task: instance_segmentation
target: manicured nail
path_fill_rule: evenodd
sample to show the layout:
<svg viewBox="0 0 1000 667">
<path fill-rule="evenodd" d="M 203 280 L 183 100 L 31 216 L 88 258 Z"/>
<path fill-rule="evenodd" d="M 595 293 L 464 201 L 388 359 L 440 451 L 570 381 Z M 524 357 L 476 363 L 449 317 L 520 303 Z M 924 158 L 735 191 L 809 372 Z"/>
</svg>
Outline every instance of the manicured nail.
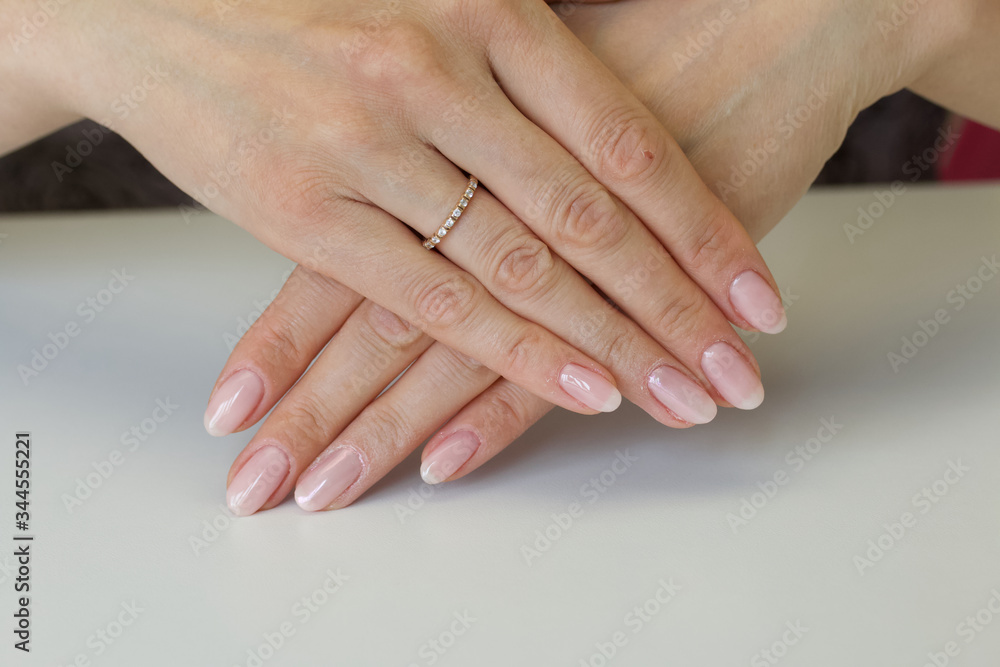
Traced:
<svg viewBox="0 0 1000 667">
<path fill-rule="evenodd" d="M 257 451 L 243 466 L 233 479 L 227 491 L 227 505 L 236 516 L 245 516 L 253 514 L 262 507 L 284 481 L 289 471 L 289 462 L 287 456 L 276 446 L 266 446 Z"/>
<path fill-rule="evenodd" d="M 230 376 L 214 394 L 207 408 L 204 419 L 205 428 L 212 436 L 223 436 L 231 433 L 241 426 L 256 408 L 264 394 L 264 387 L 260 378 L 252 371 L 242 370 Z"/>
<path fill-rule="evenodd" d="M 679 371 L 668 366 L 661 366 L 652 372 L 648 379 L 648 387 L 655 398 L 679 418 L 693 424 L 702 424 L 710 422 L 717 415 L 717 406 L 708 393 L 698 384 Z"/>
<path fill-rule="evenodd" d="M 760 275 L 753 271 L 744 271 L 734 280 L 730 288 L 730 297 L 733 307 L 752 325 L 758 330 L 765 333 L 776 334 L 784 330 L 787 324 L 787 319 L 782 302 L 780 297 Z"/>
<path fill-rule="evenodd" d="M 359 478 L 363 467 L 361 457 L 356 450 L 348 446 L 340 446 L 324 457 L 313 467 L 309 469 L 298 481 L 295 492 L 296 503 L 302 508 L 308 511 L 316 511 L 324 509 L 330 505 Z"/>
<path fill-rule="evenodd" d="M 570 363 L 563 367 L 560 374 L 559 383 L 565 392 L 589 408 L 602 412 L 612 412 L 620 406 L 622 399 L 620 392 L 604 377 L 579 365 Z"/>
<path fill-rule="evenodd" d="M 429 484 L 438 484 L 448 479 L 472 457 L 480 445 L 479 438 L 473 433 L 469 431 L 459 431 L 449 436 L 427 454 L 421 466 L 421 475 L 424 481 Z"/>
<path fill-rule="evenodd" d="M 735 407 L 746 410 L 754 409 L 762 403 L 764 396 L 764 390 L 758 376 L 742 355 L 726 343 L 720 342 L 712 345 L 703 353 L 702 364 L 703 371 L 722 396 Z"/>
</svg>

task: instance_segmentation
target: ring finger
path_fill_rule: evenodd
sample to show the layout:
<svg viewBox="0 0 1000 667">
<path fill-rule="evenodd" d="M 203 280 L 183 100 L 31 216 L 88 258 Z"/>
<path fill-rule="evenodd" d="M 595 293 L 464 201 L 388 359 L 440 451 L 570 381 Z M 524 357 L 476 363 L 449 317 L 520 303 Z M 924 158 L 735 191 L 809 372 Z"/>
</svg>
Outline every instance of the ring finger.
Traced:
<svg viewBox="0 0 1000 667">
<path fill-rule="evenodd" d="M 465 191 L 466 180 L 459 170 L 429 147 L 419 161 L 421 168 L 404 182 L 374 197 L 373 202 L 399 217 L 406 216 L 421 233 L 431 236 L 447 232 L 435 247 L 458 266 L 476 277 L 500 302 L 527 319 L 539 323 L 612 370 L 623 394 L 659 421 L 672 427 L 709 422 L 716 414 L 715 401 L 704 387 L 712 387 L 697 363 L 697 354 L 688 352 L 694 363 L 687 366 L 628 318 L 609 305 L 586 281 L 530 231 L 484 188 L 480 188 L 449 231 L 443 217 L 460 211 L 431 202 L 449 201 Z M 717 311 L 719 333 L 711 332 L 719 339 L 741 341 Z M 667 340 L 684 350 L 685 340 Z M 715 309 L 702 294 L 706 308 Z"/>
</svg>

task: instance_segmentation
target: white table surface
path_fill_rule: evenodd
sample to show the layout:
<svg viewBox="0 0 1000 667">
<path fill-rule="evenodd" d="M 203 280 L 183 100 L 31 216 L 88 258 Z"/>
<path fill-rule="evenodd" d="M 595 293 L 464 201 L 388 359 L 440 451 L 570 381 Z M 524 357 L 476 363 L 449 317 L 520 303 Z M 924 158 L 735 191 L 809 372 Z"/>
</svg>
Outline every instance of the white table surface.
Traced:
<svg viewBox="0 0 1000 667">
<path fill-rule="evenodd" d="M 431 489 L 420 481 L 415 456 L 348 510 L 309 515 L 290 503 L 248 519 L 232 519 L 224 509 L 225 472 L 250 433 L 218 440 L 205 434 L 201 419 L 209 390 L 229 351 L 224 337 L 277 289 L 290 265 L 234 226 L 205 213 L 186 224 L 179 212 L 13 217 L 0 220 L 0 532 L 2 665 L 201 666 L 312 665 L 683 665 L 920 666 L 937 662 L 965 666 L 996 665 L 1000 646 L 1000 585 L 1000 351 L 1000 279 L 987 282 L 961 309 L 950 290 L 976 276 L 983 258 L 1000 252 L 1000 186 L 928 189 L 909 186 L 875 223 L 850 243 L 844 227 L 875 201 L 874 188 L 814 192 L 766 239 L 761 248 L 791 300 L 787 332 L 752 343 L 763 369 L 767 400 L 752 414 L 726 409 L 711 425 L 678 432 L 660 426 L 630 405 L 607 417 L 552 414 L 486 468 L 458 482 Z M 13 442 L 19 429 L 32 432 L 32 653 L 13 650 Z M 26 387 L 16 369 L 73 320 L 81 331 Z M 887 358 L 940 308 L 949 320 L 895 373 Z M 529 566 L 522 549 L 574 502 L 583 512 Z M 133 452 L 121 444 L 121 434 L 152 416 L 158 398 L 180 406 Z M 77 308 L 123 269 L 135 279 L 90 321 Z M 64 501 L 117 449 L 120 464 L 71 512 Z M 619 451 L 637 460 L 600 493 L 585 485 L 611 468 Z M 731 526 L 744 498 L 762 505 L 745 525 Z M 819 434 L 828 440 L 808 462 L 793 453 Z M 259 663 L 260 645 L 283 628 L 288 636 Z M 887 548 L 869 568 L 858 562 L 879 538 Z M 882 535 L 908 511 L 913 518 L 898 539 Z M 783 482 L 765 503 L 755 493 L 777 474 Z M 948 475 L 933 503 L 916 495 Z M 831 439 L 822 420 L 841 425 Z M 330 573 L 344 580 L 328 594 Z M 967 472 L 945 475 L 952 462 Z"/>
</svg>

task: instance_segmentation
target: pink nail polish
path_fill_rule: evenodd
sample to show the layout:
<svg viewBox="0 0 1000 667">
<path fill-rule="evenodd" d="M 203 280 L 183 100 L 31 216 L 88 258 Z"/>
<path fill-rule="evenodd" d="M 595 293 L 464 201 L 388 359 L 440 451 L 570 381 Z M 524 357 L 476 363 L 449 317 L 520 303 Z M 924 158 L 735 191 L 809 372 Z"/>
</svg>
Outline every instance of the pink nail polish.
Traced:
<svg viewBox="0 0 1000 667">
<path fill-rule="evenodd" d="M 648 387 L 655 398 L 682 420 L 695 424 L 709 423 L 717 414 L 717 406 L 708 393 L 698 384 L 679 371 L 668 366 L 661 366 L 652 372 L 648 379 Z"/>
<path fill-rule="evenodd" d="M 214 394 L 207 408 L 204 419 L 205 428 L 212 436 L 223 436 L 231 433 L 241 426 L 256 408 L 264 394 L 264 387 L 260 378 L 254 373 L 248 370 L 241 370 L 229 377 Z"/>
<path fill-rule="evenodd" d="M 560 374 L 559 383 L 565 392 L 589 408 L 602 412 L 612 412 L 620 406 L 622 399 L 620 392 L 607 380 L 602 376 L 579 365 L 570 363 L 563 367 Z"/>
<path fill-rule="evenodd" d="M 755 371 L 741 355 L 727 343 L 721 342 L 712 345 L 703 353 L 702 369 L 713 385 L 725 399 L 738 408 L 746 410 L 754 409 L 762 403 L 764 396 L 764 389 Z"/>
<path fill-rule="evenodd" d="M 421 475 L 424 481 L 429 484 L 438 484 L 449 478 L 470 459 L 480 446 L 479 438 L 473 433 L 469 431 L 459 431 L 450 435 L 426 455 L 421 466 Z"/>
<path fill-rule="evenodd" d="M 243 466 L 233 479 L 227 491 L 227 505 L 236 516 L 245 516 L 253 514 L 262 507 L 284 481 L 288 474 L 289 464 L 287 456 L 277 446 L 266 446 L 257 451 Z"/>
<path fill-rule="evenodd" d="M 744 271 L 734 280 L 730 288 L 730 299 L 733 306 L 747 321 L 757 329 L 765 333 L 776 334 L 784 330 L 787 324 L 787 319 L 781 299 L 772 288 L 760 275 L 753 271 Z"/>
<path fill-rule="evenodd" d="M 316 511 L 324 509 L 330 505 L 352 485 L 360 476 L 363 466 L 360 455 L 353 447 L 341 446 L 333 450 L 308 469 L 298 481 L 295 492 L 296 504 L 308 511 Z"/>
</svg>

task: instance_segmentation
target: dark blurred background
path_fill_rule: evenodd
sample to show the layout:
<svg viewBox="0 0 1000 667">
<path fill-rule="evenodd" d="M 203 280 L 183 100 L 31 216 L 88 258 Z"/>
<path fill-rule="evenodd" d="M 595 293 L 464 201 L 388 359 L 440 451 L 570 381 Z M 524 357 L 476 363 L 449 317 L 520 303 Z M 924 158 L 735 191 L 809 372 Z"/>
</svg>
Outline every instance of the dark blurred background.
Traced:
<svg viewBox="0 0 1000 667">
<path fill-rule="evenodd" d="M 78 143 L 85 126 L 97 127 L 93 122 L 84 121 L 36 142 L 0 159 L 0 211 L 71 210 L 176 206 L 194 202 L 155 170 L 137 151 L 115 134 L 106 135 L 80 165 L 64 175 L 61 182 L 53 175 L 52 162 L 65 162 L 67 145 Z M 815 183 L 823 185 L 914 180 L 914 173 L 903 174 L 903 165 L 932 146 L 941 128 L 954 125 L 961 126 L 961 137 L 956 145 L 931 168 L 920 173 L 918 180 L 968 180 L 1000 178 L 1000 134 L 950 116 L 949 112 L 907 91 L 883 99 L 862 113 L 850 129 L 843 146 L 828 162 Z"/>
</svg>

